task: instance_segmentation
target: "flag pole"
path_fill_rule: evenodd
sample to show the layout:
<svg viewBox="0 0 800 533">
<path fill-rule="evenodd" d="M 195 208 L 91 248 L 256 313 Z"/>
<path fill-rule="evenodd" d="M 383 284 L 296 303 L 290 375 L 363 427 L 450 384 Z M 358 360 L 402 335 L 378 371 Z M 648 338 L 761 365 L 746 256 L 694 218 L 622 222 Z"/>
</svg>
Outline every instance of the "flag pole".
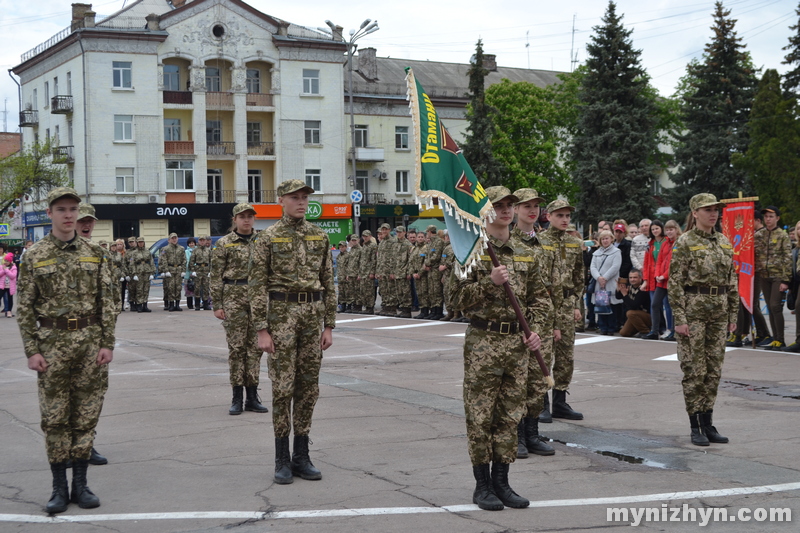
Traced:
<svg viewBox="0 0 800 533">
<path fill-rule="evenodd" d="M 522 311 L 519 303 L 509 283 L 507 281 L 502 284 L 513 307 L 518 320 L 525 334 L 526 339 L 530 336 L 532 332 Z M 545 378 L 548 388 L 553 388 L 555 384 L 548 367 L 543 358 L 540 350 L 533 350 L 533 354 L 536 358 Z M 496 255 L 491 243 L 486 241 L 487 251 L 495 268 L 501 265 Z"/>
</svg>

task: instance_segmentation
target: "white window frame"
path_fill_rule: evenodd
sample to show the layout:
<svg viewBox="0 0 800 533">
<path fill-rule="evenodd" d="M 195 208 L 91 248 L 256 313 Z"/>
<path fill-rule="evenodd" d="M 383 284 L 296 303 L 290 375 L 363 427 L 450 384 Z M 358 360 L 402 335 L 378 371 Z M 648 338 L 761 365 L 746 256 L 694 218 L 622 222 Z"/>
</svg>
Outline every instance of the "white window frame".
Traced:
<svg viewBox="0 0 800 533">
<path fill-rule="evenodd" d="M 354 125 L 355 133 L 355 147 L 367 148 L 369 146 L 368 141 L 368 132 L 369 130 L 368 125 L 358 124 Z"/>
<path fill-rule="evenodd" d="M 257 94 L 261 93 L 261 71 L 258 69 L 246 69 L 246 93 L 252 93 Z M 256 76 L 252 76 L 253 73 Z"/>
<path fill-rule="evenodd" d="M 222 88 L 222 69 L 215 67 L 205 67 L 205 86 L 207 92 L 221 92 Z M 209 71 L 216 71 L 216 74 L 210 74 Z"/>
<path fill-rule="evenodd" d="M 306 145 L 321 145 L 321 121 L 306 120 L 304 123 L 304 137 Z"/>
<path fill-rule="evenodd" d="M 112 87 L 115 89 L 129 90 L 133 88 L 132 83 L 132 61 L 112 61 Z"/>
<path fill-rule="evenodd" d="M 316 194 L 320 193 L 321 189 L 321 169 L 305 169 L 305 180 L 306 184 L 314 189 Z"/>
<path fill-rule="evenodd" d="M 246 135 L 248 143 L 262 143 L 262 123 L 259 121 L 248 121 L 246 124 Z"/>
<path fill-rule="evenodd" d="M 124 194 L 135 193 L 134 182 L 134 167 L 118 167 L 115 169 L 116 183 L 116 192 Z"/>
<path fill-rule="evenodd" d="M 191 160 L 168 160 L 165 162 L 166 190 L 169 192 L 195 192 L 195 186 L 193 173 L 194 169 L 194 162 Z M 187 187 L 187 174 L 190 174 L 189 178 L 191 181 L 191 187 Z M 173 164 L 173 168 L 169 167 Z"/>
<path fill-rule="evenodd" d="M 164 91 L 181 91 L 180 80 L 180 68 L 178 65 L 166 64 L 163 67 L 163 71 Z M 176 70 L 167 70 L 171 68 Z"/>
<path fill-rule="evenodd" d="M 409 150 L 409 126 L 395 126 L 395 150 Z"/>
<path fill-rule="evenodd" d="M 409 175 L 411 173 L 407 170 L 397 170 L 396 175 L 395 185 L 397 194 L 410 194 L 409 187 Z"/>
<path fill-rule="evenodd" d="M 67 95 L 72 95 L 72 79 L 71 72 L 67 72 L 66 75 L 66 79 Z"/>
<path fill-rule="evenodd" d="M 53 79 L 53 96 L 58 96 L 59 94 L 58 78 L 56 75 Z"/>
<path fill-rule="evenodd" d="M 307 95 L 320 95 L 320 70 L 316 69 L 303 69 L 302 73 L 303 77 L 303 89 L 302 94 Z"/>
<path fill-rule="evenodd" d="M 114 143 L 129 143 L 134 142 L 133 119 L 133 115 L 114 115 Z"/>
<path fill-rule="evenodd" d="M 181 120 L 176 118 L 164 118 L 164 131 L 165 141 L 181 141 Z M 167 125 L 167 121 L 175 121 L 172 123 Z M 177 139 L 176 137 L 177 132 Z"/>
<path fill-rule="evenodd" d="M 44 108 L 47 109 L 50 105 L 50 93 L 49 82 L 45 80 L 44 85 Z"/>
<path fill-rule="evenodd" d="M 32 94 L 32 110 L 38 110 L 38 89 L 33 89 Z"/>
</svg>

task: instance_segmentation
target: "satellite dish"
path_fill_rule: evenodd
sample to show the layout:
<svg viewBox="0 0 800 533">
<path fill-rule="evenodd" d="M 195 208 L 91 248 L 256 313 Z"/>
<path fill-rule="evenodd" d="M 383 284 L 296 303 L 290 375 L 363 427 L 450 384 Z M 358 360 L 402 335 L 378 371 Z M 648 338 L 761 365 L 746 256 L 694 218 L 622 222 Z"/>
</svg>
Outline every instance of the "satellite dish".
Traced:
<svg viewBox="0 0 800 533">
<path fill-rule="evenodd" d="M 380 178 L 381 174 L 381 171 L 378 169 L 373 169 L 371 172 L 371 177 L 374 178 Z"/>
</svg>

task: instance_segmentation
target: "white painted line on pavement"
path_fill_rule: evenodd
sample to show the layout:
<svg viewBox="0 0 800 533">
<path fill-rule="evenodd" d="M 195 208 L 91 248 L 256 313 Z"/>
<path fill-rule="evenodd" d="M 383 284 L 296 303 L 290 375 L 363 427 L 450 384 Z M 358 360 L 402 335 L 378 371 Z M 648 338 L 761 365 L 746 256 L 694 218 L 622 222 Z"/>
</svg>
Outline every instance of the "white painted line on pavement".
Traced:
<svg viewBox="0 0 800 533">
<path fill-rule="evenodd" d="M 653 360 L 658 361 L 678 361 L 678 354 L 676 353 L 672 354 L 663 356 L 653 359 Z M 739 348 L 730 347 L 726 347 L 725 351 L 728 352 L 738 350 Z"/>
<path fill-rule="evenodd" d="M 602 342 L 616 340 L 620 339 L 622 337 L 606 336 L 597 336 L 591 337 L 586 338 L 576 339 L 574 344 L 579 345 L 590 344 Z"/>
<path fill-rule="evenodd" d="M 448 337 L 465 337 L 465 331 L 464 333 L 451 334 L 445 335 Z"/>
<path fill-rule="evenodd" d="M 358 322 L 374 320 L 392 318 L 394 317 L 374 316 L 369 317 L 354 319 L 340 320 L 336 320 L 337 325 L 345 323 Z"/>
<path fill-rule="evenodd" d="M 404 329 L 429 326 L 450 324 L 448 322 L 428 321 L 423 323 L 417 324 L 409 324 L 396 326 L 380 327 L 373 329 L 385 330 Z"/>
<path fill-rule="evenodd" d="M 148 513 L 69 515 L 49 516 L 14 514 L 0 514 L 0 522 L 51 523 L 71 523 L 109 521 L 213 519 L 252 520 L 323 518 L 442 513 L 458 513 L 480 511 L 477 505 L 467 504 L 439 507 L 397 507 L 269 512 L 192 512 Z M 618 504 L 710 498 L 793 491 L 800 490 L 800 482 L 781 484 L 733 488 L 610 497 L 531 501 L 529 509 L 536 508 Z"/>
</svg>

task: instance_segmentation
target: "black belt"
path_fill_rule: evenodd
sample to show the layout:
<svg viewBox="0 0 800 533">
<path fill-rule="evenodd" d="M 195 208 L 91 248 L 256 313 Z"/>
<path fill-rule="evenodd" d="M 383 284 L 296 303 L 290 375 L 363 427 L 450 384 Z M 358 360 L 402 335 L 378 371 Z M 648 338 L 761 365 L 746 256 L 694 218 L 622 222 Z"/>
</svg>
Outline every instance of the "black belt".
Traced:
<svg viewBox="0 0 800 533">
<path fill-rule="evenodd" d="M 563 297 L 566 298 L 567 298 L 575 294 L 575 290 L 573 289 L 564 289 L 563 292 Z"/>
<path fill-rule="evenodd" d="M 227 285 L 248 285 L 249 282 L 247 278 L 243 279 L 223 279 L 223 283 Z"/>
<path fill-rule="evenodd" d="M 470 326 L 482 330 L 496 332 L 503 334 L 516 334 L 520 329 L 518 322 L 506 322 L 486 321 L 474 318 L 470 320 Z"/>
<path fill-rule="evenodd" d="M 198 266 L 205 267 L 209 265 L 206 263 L 199 263 L 195 265 Z"/>
<path fill-rule="evenodd" d="M 728 290 L 728 286 L 685 286 L 684 289 L 685 293 L 689 293 L 709 295 L 717 295 L 726 293 Z"/>
<path fill-rule="evenodd" d="M 52 319 L 44 317 L 40 317 L 38 321 L 41 327 L 55 329 L 68 330 L 72 331 L 82 329 L 92 325 L 101 323 L 99 316 L 91 316 L 89 317 L 68 319 L 70 318 L 58 319 Z"/>
<path fill-rule="evenodd" d="M 269 294 L 270 300 L 291 302 L 296 303 L 307 303 L 311 301 L 320 301 L 322 298 L 322 292 L 318 291 L 316 292 L 284 293 L 285 292 L 270 292 Z"/>
</svg>

